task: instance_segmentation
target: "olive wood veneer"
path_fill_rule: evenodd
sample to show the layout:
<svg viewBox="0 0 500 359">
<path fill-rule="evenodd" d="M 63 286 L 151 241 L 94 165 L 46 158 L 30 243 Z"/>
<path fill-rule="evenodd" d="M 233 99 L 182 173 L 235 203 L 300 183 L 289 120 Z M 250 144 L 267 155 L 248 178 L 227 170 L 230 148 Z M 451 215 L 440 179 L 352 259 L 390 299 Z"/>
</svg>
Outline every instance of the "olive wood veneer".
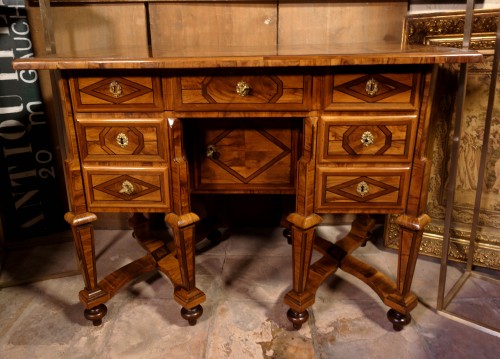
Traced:
<svg viewBox="0 0 500 359">
<path fill-rule="evenodd" d="M 339 268 L 357 277 L 371 287 L 389 308 L 388 317 L 397 331 L 410 322 L 410 310 L 417 306 L 417 298 L 410 289 L 423 230 L 430 218 L 424 213 L 429 167 L 427 144 L 432 106 L 433 70 L 437 64 L 481 61 L 481 55 L 473 51 L 373 43 L 332 48 L 328 46 L 283 47 L 273 56 L 261 48 L 229 49 L 221 56 L 206 49 L 203 56 L 182 57 L 124 58 L 97 52 L 90 57 L 60 56 L 15 60 L 15 70 L 41 69 L 58 70 L 67 146 L 65 166 L 71 210 L 64 218 L 72 227 L 85 285 L 79 296 L 85 307 L 85 317 L 98 326 L 106 313 L 105 303 L 128 282 L 142 273 L 159 270 L 172 281 L 176 301 L 182 306 L 181 315 L 193 325 L 201 315 L 205 294 L 195 285 L 195 227 L 200 219 L 190 208 L 190 193 L 254 193 L 295 194 L 295 211 L 288 215 L 286 226 L 292 241 L 293 275 L 292 288 L 285 298 L 289 319 L 297 329 L 306 321 L 318 287 Z M 130 221 L 136 238 L 149 254 L 98 280 L 92 223 L 97 219 L 95 212 L 135 212 Z M 396 282 L 353 256 L 354 250 L 366 242 L 374 225 L 369 214 L 397 213 L 401 234 Z M 314 235 L 323 213 L 359 213 L 349 234 L 335 244 Z M 165 221 L 172 230 L 174 242 L 154 239 L 150 234 L 146 212 L 165 212 Z M 323 254 L 317 262 L 311 263 L 313 249 Z"/>
</svg>

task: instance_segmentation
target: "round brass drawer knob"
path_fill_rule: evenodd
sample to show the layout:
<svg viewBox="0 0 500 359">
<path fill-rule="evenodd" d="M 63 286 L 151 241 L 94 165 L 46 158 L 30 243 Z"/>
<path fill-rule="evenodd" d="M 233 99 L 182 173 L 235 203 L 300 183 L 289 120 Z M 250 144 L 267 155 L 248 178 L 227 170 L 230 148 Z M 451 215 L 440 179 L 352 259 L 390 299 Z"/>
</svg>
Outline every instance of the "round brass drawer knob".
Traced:
<svg viewBox="0 0 500 359">
<path fill-rule="evenodd" d="M 249 96 L 252 90 L 252 89 L 248 83 L 244 81 L 239 81 L 236 86 L 236 92 L 239 96 L 244 97 Z"/>
<path fill-rule="evenodd" d="M 369 185 L 364 181 L 362 181 L 358 183 L 356 190 L 358 194 L 362 197 L 369 193 Z"/>
<path fill-rule="evenodd" d="M 121 193 L 125 193 L 125 194 L 129 195 L 133 194 L 135 189 L 134 188 L 133 184 L 130 181 L 126 180 L 123 182 L 122 183 L 122 187 L 119 192 Z"/>
<path fill-rule="evenodd" d="M 377 81 L 373 78 L 370 78 L 372 79 L 368 80 L 365 86 L 365 90 L 368 95 L 370 96 L 374 96 L 378 93 L 379 89 L 379 85 Z"/>
<path fill-rule="evenodd" d="M 129 140 L 126 134 L 124 133 L 119 133 L 116 137 L 116 141 L 121 148 L 124 148 L 128 146 L 129 142 Z"/>
<path fill-rule="evenodd" d="M 373 144 L 374 142 L 374 138 L 373 134 L 369 131 L 365 131 L 362 135 L 361 138 L 361 142 L 363 145 L 363 146 L 367 147 Z"/>
</svg>

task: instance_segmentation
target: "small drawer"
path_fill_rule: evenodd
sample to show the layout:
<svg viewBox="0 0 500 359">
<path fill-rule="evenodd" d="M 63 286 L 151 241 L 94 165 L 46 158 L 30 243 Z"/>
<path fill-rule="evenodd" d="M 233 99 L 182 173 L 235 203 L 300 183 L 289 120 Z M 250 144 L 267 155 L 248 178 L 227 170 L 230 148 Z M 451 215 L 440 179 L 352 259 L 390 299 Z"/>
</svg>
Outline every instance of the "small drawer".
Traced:
<svg viewBox="0 0 500 359">
<path fill-rule="evenodd" d="M 352 213 L 361 212 L 365 213 L 396 212 L 401 212 L 405 207 L 410 171 L 409 167 L 397 168 L 359 168 L 345 167 L 325 168 L 319 167 L 317 173 L 316 200 L 315 206 L 318 213 Z"/>
<path fill-rule="evenodd" d="M 408 162 L 412 160 L 416 131 L 417 115 L 401 116 L 384 116 L 380 115 L 364 116 L 354 116 L 342 116 L 322 117 L 319 122 L 318 159 L 318 163 L 346 162 L 373 162 L 377 161 L 390 162 Z"/>
<path fill-rule="evenodd" d="M 77 121 L 77 127 L 82 161 L 164 161 L 166 158 L 166 143 L 165 137 L 166 131 L 164 119 L 138 118 L 91 118 L 85 119 L 80 117 Z"/>
<path fill-rule="evenodd" d="M 368 67 L 359 68 L 338 68 L 338 72 L 328 75 L 325 82 L 325 87 L 324 109 L 333 111 L 342 110 L 415 110 L 418 102 L 421 75 L 420 72 L 415 72 L 415 68 L 399 68 L 397 66 L 389 68 Z"/>
<path fill-rule="evenodd" d="M 243 73 L 231 74 L 215 74 L 211 73 L 204 76 L 182 76 L 173 81 L 174 110 L 191 111 L 201 110 L 212 111 L 242 110 L 251 111 L 264 111 L 277 110 L 281 111 L 308 110 L 311 102 L 311 76 L 299 74 L 289 74 L 259 73 L 253 70 L 252 74 Z"/>
<path fill-rule="evenodd" d="M 298 156 L 297 152 L 298 144 L 298 121 L 294 119 L 243 119 L 239 120 L 197 121 L 193 120 L 192 127 L 185 131 L 193 136 L 189 140 L 194 144 L 187 147 L 194 166 L 193 191 L 198 192 L 249 193 L 295 193 L 295 169 Z"/>
<path fill-rule="evenodd" d="M 70 79 L 70 86 L 72 94 L 73 105 L 76 112 L 99 112 L 120 111 L 124 112 L 133 111 L 137 112 L 142 111 L 162 111 L 163 109 L 161 90 L 161 83 L 158 78 L 150 76 L 122 76 L 119 72 L 114 76 L 99 77 L 83 76 L 77 76 Z"/>
<path fill-rule="evenodd" d="M 115 167 L 103 168 L 84 167 L 83 171 L 84 175 L 86 189 L 86 197 L 90 211 L 106 211 L 115 210 L 127 212 L 142 211 L 146 212 L 158 210 L 164 211 L 169 208 L 168 172 L 168 168 L 164 167 L 152 168 L 119 168 Z"/>
</svg>

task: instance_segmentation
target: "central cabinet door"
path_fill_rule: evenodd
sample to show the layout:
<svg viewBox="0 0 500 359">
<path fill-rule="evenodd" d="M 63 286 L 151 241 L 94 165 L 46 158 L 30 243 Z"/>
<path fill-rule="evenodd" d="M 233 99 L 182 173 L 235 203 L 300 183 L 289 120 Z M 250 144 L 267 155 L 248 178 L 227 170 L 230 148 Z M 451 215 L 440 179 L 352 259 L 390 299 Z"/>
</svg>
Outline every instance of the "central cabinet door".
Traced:
<svg viewBox="0 0 500 359">
<path fill-rule="evenodd" d="M 239 119 L 205 119 L 199 120 L 191 119 L 185 120 L 186 125 L 187 143 L 186 149 L 194 167 L 193 176 L 193 191 L 200 193 L 206 192 L 229 193 L 295 193 L 295 171 L 298 154 L 298 119 L 261 119 L 237 118 Z"/>
</svg>

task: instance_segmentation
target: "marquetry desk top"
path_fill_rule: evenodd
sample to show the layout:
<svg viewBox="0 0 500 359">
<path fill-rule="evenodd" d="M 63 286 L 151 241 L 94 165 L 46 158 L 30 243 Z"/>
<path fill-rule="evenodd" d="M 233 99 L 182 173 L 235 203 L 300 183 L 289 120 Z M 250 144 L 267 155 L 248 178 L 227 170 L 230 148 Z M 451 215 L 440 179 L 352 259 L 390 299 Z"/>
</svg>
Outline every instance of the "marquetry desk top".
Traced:
<svg viewBox="0 0 500 359">
<path fill-rule="evenodd" d="M 14 61 L 14 68 L 19 70 L 26 69 L 182 69 L 238 67 L 288 67 L 366 65 L 415 64 L 433 64 L 448 63 L 481 62 L 482 56 L 479 52 L 452 48 L 422 46 L 418 45 L 402 45 L 398 43 L 384 42 L 377 44 L 350 44 L 330 46 L 328 44 L 318 45 L 292 46 L 276 49 L 267 49 L 263 47 L 244 47 L 217 49 L 210 48 L 206 49 L 200 48 L 184 50 L 182 56 L 166 51 L 156 50 L 152 56 L 141 56 L 132 48 L 99 50 L 95 49 L 84 52 L 59 54 L 50 56 L 20 59 Z"/>
</svg>

